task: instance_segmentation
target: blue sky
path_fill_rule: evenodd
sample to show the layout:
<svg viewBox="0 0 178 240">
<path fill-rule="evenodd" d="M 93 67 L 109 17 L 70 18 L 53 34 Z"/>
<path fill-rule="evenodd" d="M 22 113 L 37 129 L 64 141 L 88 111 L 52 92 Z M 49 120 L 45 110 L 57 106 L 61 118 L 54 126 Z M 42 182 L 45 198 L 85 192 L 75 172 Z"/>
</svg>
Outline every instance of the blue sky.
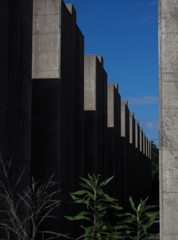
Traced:
<svg viewBox="0 0 178 240">
<path fill-rule="evenodd" d="M 118 83 L 119 87 L 119 92 L 121 96 L 122 100 L 128 100 L 129 110 L 135 114 L 135 118 L 143 129 L 149 140 L 158 139 L 158 3 L 154 0 L 111 0 L 71 0 L 69 1 L 65 0 L 64 2 L 73 4 L 77 12 L 77 23 L 85 38 L 85 54 L 93 54 L 102 55 L 104 59 L 104 67 L 108 75 L 108 82 Z M 158 140 L 154 143 L 158 144 Z"/>
</svg>

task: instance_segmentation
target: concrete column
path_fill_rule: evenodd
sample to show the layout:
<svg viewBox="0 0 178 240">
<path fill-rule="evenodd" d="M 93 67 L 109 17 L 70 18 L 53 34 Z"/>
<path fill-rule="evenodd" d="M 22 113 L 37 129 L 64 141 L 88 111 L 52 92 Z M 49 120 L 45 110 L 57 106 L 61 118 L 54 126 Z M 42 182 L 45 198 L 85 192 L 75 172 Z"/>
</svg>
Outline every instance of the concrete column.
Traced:
<svg viewBox="0 0 178 240">
<path fill-rule="evenodd" d="M 175 0 L 159 0 L 159 95 L 160 97 L 159 101 L 160 105 L 159 104 L 160 148 L 160 164 L 159 162 L 160 170 L 160 239 L 165 240 L 171 240 L 178 239 L 178 229 L 177 225 L 178 221 L 178 171 L 177 163 L 178 155 L 178 125 L 177 121 L 178 117 L 178 45 L 178 2 Z"/>
<path fill-rule="evenodd" d="M 146 151 L 146 137 L 144 132 L 143 135 L 143 156 L 142 165 L 143 163 L 142 168 L 142 172 L 143 176 L 142 174 L 143 178 L 142 176 L 143 186 L 143 195 L 145 198 L 147 189 L 146 181 L 147 177 L 146 176 L 146 153 L 145 155 Z"/>
<path fill-rule="evenodd" d="M 135 121 L 135 162 L 134 160 L 135 168 L 135 189 L 136 187 L 135 192 L 135 202 L 138 203 L 139 203 L 140 192 L 139 183 L 140 179 L 139 178 L 139 162 L 140 142 L 139 127 L 140 129 L 139 124 L 139 122 L 137 121 Z"/>
<path fill-rule="evenodd" d="M 130 173 L 129 171 L 130 179 L 130 190 L 129 195 L 133 197 L 135 200 L 135 195 L 134 197 L 135 191 L 134 191 L 135 189 L 135 176 L 134 172 L 135 166 L 134 164 L 135 158 L 134 150 L 135 146 L 135 124 L 134 113 L 131 113 L 130 111 L 129 118 L 129 155 L 130 167 L 129 169 Z"/>
<path fill-rule="evenodd" d="M 143 198 L 144 197 L 144 193 L 142 192 L 144 192 L 144 188 L 143 175 L 143 162 L 144 164 L 143 157 L 143 130 L 144 129 L 140 128 L 140 152 L 139 156 L 140 154 L 139 159 L 139 176 L 140 182 L 139 180 L 140 184 L 140 198 Z"/>
<path fill-rule="evenodd" d="M 123 180 L 122 178 L 123 189 L 124 205 L 123 205 L 125 210 L 127 210 L 129 206 L 129 200 L 128 202 L 130 187 L 129 189 L 130 184 L 129 167 L 130 167 L 129 156 L 129 115 L 128 102 L 126 101 L 121 101 L 121 140 L 122 158 L 123 163 L 122 167 L 123 173 Z"/>
<path fill-rule="evenodd" d="M 70 228 L 70 233 L 75 230 L 77 231 L 77 224 L 71 225 L 63 216 L 77 213 L 77 209 L 67 203 L 71 200 L 69 193 L 78 190 L 79 176 L 84 176 L 84 117 L 83 113 L 84 105 L 84 94 L 83 92 L 84 84 L 83 80 L 84 76 L 84 37 L 80 30 L 76 24 L 76 14 L 75 10 L 71 4 L 65 5 L 62 0 L 34 0 L 33 13 L 33 66 L 32 70 L 33 84 L 32 109 L 32 167 L 33 175 L 43 183 L 53 174 L 55 174 L 55 180 L 59 183 L 56 189 L 63 189 L 58 197 L 62 200 L 62 206 L 55 213 L 57 218 L 54 221 L 50 220 L 47 224 L 51 231 L 57 231 L 61 232 L 65 229 Z"/>
<path fill-rule="evenodd" d="M 114 175 L 114 178 L 109 188 L 109 194 L 119 200 L 119 204 L 122 205 L 122 197 L 121 199 L 122 193 L 122 172 L 121 168 L 122 160 L 120 154 L 121 156 L 121 141 L 120 143 L 121 138 L 120 117 L 120 95 L 118 92 L 118 85 L 116 84 L 108 84 L 107 87 L 107 97 L 108 103 L 107 107 L 108 111 L 107 112 L 108 136 L 108 175 L 110 176 Z"/>
<path fill-rule="evenodd" d="M 107 156 L 106 152 L 107 148 L 107 75 L 103 68 L 103 61 L 101 56 L 91 55 L 85 55 L 84 60 L 84 105 L 85 127 L 84 143 L 85 147 L 84 153 L 85 165 L 85 172 L 97 175 L 99 174 L 104 175 L 104 168 L 106 168 L 106 164 L 107 162 L 106 158 Z"/>
</svg>

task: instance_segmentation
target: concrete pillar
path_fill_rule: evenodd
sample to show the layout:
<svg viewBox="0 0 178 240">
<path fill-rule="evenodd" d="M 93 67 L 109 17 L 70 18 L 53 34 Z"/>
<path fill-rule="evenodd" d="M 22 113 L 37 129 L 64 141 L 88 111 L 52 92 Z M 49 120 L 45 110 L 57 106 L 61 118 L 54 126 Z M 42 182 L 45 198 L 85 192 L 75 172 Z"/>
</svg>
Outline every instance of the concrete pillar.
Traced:
<svg viewBox="0 0 178 240">
<path fill-rule="evenodd" d="M 134 172 L 135 168 L 134 162 L 135 162 L 135 131 L 135 124 L 134 113 L 131 113 L 130 111 L 129 118 L 129 156 L 130 166 L 129 170 L 130 180 L 130 190 L 129 195 L 133 197 L 133 199 L 135 199 L 135 195 L 134 197 L 135 191 L 135 176 Z"/>
<path fill-rule="evenodd" d="M 160 239 L 165 240 L 173 240 L 178 239 L 178 229 L 177 225 L 178 221 L 178 169 L 177 164 L 178 160 L 178 125 L 177 121 L 178 117 L 178 81 L 177 83 L 178 75 L 178 4 L 177 0 L 159 0 L 159 98 L 159 104 L 160 148 L 159 166 L 160 168 L 160 234 Z"/>
<path fill-rule="evenodd" d="M 42 182 L 46 181 L 52 174 L 55 174 L 54 179 L 59 183 L 56 189 L 63 189 L 58 197 L 62 200 L 62 206 L 55 213 L 57 217 L 54 222 L 51 219 L 47 224 L 51 231 L 68 232 L 72 233 L 71 227 L 75 228 L 75 222 L 72 226 L 63 216 L 75 214 L 79 211 L 67 202 L 71 201 L 69 193 L 77 190 L 79 180 L 78 176 L 84 176 L 84 119 L 83 110 L 84 99 L 83 95 L 84 62 L 84 37 L 80 30 L 76 24 L 76 14 L 75 10 L 71 4 L 65 5 L 62 0 L 34 0 L 33 13 L 33 66 L 32 70 L 33 84 L 32 111 L 33 118 L 32 123 L 32 167 L 33 175 Z"/>
<path fill-rule="evenodd" d="M 110 184 L 109 190 L 109 194 L 119 200 L 119 204 L 122 205 L 122 197 L 121 199 L 122 193 L 122 172 L 121 167 L 120 167 L 122 163 L 121 154 L 121 144 L 120 142 L 121 138 L 120 117 L 120 95 L 118 92 L 118 85 L 116 84 L 108 84 L 107 87 L 107 98 L 108 102 L 107 109 L 108 109 L 107 113 L 108 137 L 108 175 L 110 176 L 114 175 L 114 178 Z"/>
<path fill-rule="evenodd" d="M 139 176 L 140 182 L 139 180 L 140 184 L 139 183 L 140 187 L 140 198 L 143 198 L 144 196 L 144 189 L 143 174 L 143 162 L 144 164 L 143 158 L 144 160 L 143 155 L 143 130 L 144 129 L 140 128 L 140 152 L 139 156 L 140 154 L 139 159 Z"/>
<path fill-rule="evenodd" d="M 129 167 L 130 167 L 129 154 L 129 115 L 128 102 L 126 101 L 121 101 L 121 142 L 122 156 L 121 158 L 123 162 L 122 168 L 123 174 L 122 182 L 123 186 L 123 198 L 124 204 L 123 206 L 126 211 L 129 207 L 129 203 L 128 198 L 129 200 L 130 184 Z"/>
<path fill-rule="evenodd" d="M 85 55 L 84 58 L 84 106 L 85 128 L 84 143 L 85 147 L 84 149 L 85 169 L 85 173 L 88 173 L 97 175 L 99 174 L 103 177 L 105 170 L 107 171 L 107 136 L 107 75 L 103 67 L 103 61 L 101 56 L 91 55 Z"/>
<path fill-rule="evenodd" d="M 142 171 L 143 177 L 142 176 L 143 186 L 143 195 L 145 198 L 147 189 L 146 181 L 146 177 L 147 179 L 146 174 L 146 153 L 145 155 L 146 151 L 146 137 L 144 132 L 143 134 L 143 156 L 142 165 L 143 163 L 142 167 Z"/>
<path fill-rule="evenodd" d="M 135 202 L 136 203 L 138 204 L 140 199 L 140 174 L 139 170 L 140 171 L 139 167 L 140 157 L 140 131 L 139 122 L 137 121 L 135 121 L 135 163 L 134 161 L 135 165 L 135 172 L 136 180 L 135 180 L 136 182 L 135 187 L 136 185 L 135 193 L 136 191 Z"/>
</svg>

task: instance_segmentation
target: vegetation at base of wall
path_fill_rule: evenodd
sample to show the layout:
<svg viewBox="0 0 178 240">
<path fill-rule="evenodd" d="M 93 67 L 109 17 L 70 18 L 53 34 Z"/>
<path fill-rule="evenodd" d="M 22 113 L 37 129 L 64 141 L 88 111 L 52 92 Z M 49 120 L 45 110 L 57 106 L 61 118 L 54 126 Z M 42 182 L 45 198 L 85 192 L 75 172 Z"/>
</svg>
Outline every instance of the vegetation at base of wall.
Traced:
<svg viewBox="0 0 178 240">
<path fill-rule="evenodd" d="M 123 220 L 124 224 L 128 223 L 129 224 L 129 228 L 126 232 L 128 236 L 126 237 L 133 240 L 135 240 L 146 239 L 154 234 L 148 232 L 148 230 L 153 224 L 158 217 L 159 216 L 159 212 L 155 211 L 150 212 L 149 210 L 154 208 L 157 206 L 155 205 L 146 205 L 146 203 L 148 199 L 148 197 L 144 200 L 141 199 L 141 201 L 137 207 L 136 207 L 132 198 L 131 196 L 129 199 L 133 212 L 131 213 L 126 213 L 121 215 L 119 214 L 115 214 L 119 217 L 123 217 L 123 216 L 127 217 Z M 117 224 L 118 226 L 120 225 L 118 224 Z"/>
<path fill-rule="evenodd" d="M 117 200 L 111 197 L 103 191 L 103 187 L 111 181 L 113 177 L 111 177 L 100 183 L 99 180 L 100 175 L 96 176 L 88 174 L 88 179 L 80 177 L 83 182 L 79 184 L 83 187 L 83 189 L 70 194 L 75 204 L 85 204 L 86 210 L 79 213 L 75 216 L 66 216 L 66 218 L 72 221 L 77 220 L 84 220 L 90 224 L 86 227 L 84 226 L 80 226 L 84 229 L 84 234 L 78 237 L 77 239 L 91 240 L 95 240 L 116 239 L 117 235 L 109 221 L 106 221 L 106 216 L 109 208 L 118 211 L 122 210 L 122 207 L 120 207 Z"/>
<path fill-rule="evenodd" d="M 141 200 L 140 204 L 136 207 L 131 196 L 129 199 L 132 209 L 132 213 L 121 213 L 122 207 L 118 205 L 118 200 L 114 199 L 104 192 L 103 188 L 113 179 L 113 176 L 100 183 L 100 175 L 97 176 L 88 174 L 88 179 L 80 177 L 82 181 L 81 185 L 83 189 L 70 194 L 75 204 L 84 204 L 86 210 L 79 213 L 75 216 L 66 216 L 67 219 L 74 221 L 82 220 L 88 223 L 82 226 L 84 233 L 76 239 L 91 240 L 107 240 L 128 239 L 137 240 L 146 239 L 153 234 L 149 233 L 149 228 L 158 217 L 158 212 L 153 211 L 149 211 L 156 206 L 147 206 L 146 203 L 148 198 Z M 53 175 L 44 185 L 40 185 L 32 179 L 31 186 L 25 189 L 23 194 L 18 193 L 17 188 L 22 179 L 23 172 L 15 179 L 15 174 L 10 176 L 11 161 L 4 162 L 0 155 L 0 164 L 2 169 L 0 183 L 0 213 L 3 218 L 0 218 L 0 228 L 6 234 L 5 238 L 8 240 L 12 239 L 23 240 L 35 240 L 38 233 L 41 234 L 41 240 L 57 239 L 60 237 L 70 238 L 68 234 L 61 234 L 56 232 L 44 231 L 39 231 L 39 227 L 46 218 L 53 218 L 52 212 L 60 205 L 60 200 L 55 200 L 59 191 L 50 191 L 57 183 L 53 179 Z M 118 223 L 114 227 L 108 219 L 108 210 L 113 211 L 119 219 Z M 25 207 L 27 214 L 26 218 L 22 218 L 19 213 L 19 205 Z M 29 231 L 29 226 L 31 226 L 31 231 Z"/>
<path fill-rule="evenodd" d="M 26 188 L 22 194 L 18 193 L 17 188 L 19 184 L 22 180 L 23 171 L 20 176 L 15 176 L 17 175 L 10 176 L 11 161 L 4 162 L 2 157 L 0 154 L 0 163 L 2 170 L 0 173 L 1 178 L 0 181 L 0 212 L 1 216 L 0 221 L 0 225 L 1 233 L 3 231 L 7 240 L 35 240 L 37 235 L 40 234 L 42 240 L 55 239 L 62 237 L 69 238 L 68 234 L 61 234 L 56 232 L 44 231 L 39 231 L 39 227 L 45 219 L 54 217 L 52 211 L 57 208 L 60 204 L 60 200 L 56 200 L 55 198 L 58 194 L 59 191 L 51 192 L 50 189 L 57 185 L 52 176 L 49 179 L 44 185 L 40 185 L 32 179 L 31 186 Z M 23 206 L 27 214 L 27 217 L 22 218 L 19 213 L 19 209 Z M 31 235 L 29 230 L 31 227 Z"/>
<path fill-rule="evenodd" d="M 154 222 L 157 217 L 158 219 L 158 212 L 147 212 L 151 209 L 156 206 L 146 206 L 147 198 L 141 201 L 137 208 L 136 207 L 131 196 L 129 199 L 133 212 L 131 213 L 120 213 L 114 214 L 121 219 L 115 226 L 112 226 L 110 222 L 105 218 L 107 214 L 108 209 L 117 210 L 122 210 L 122 207 L 120 207 L 117 200 L 105 194 L 102 188 L 111 181 L 113 177 L 111 177 L 100 183 L 99 182 L 99 174 L 96 178 L 94 174 L 93 177 L 88 173 L 88 179 L 82 178 L 80 177 L 83 182 L 79 184 L 83 187 L 83 189 L 70 194 L 75 204 L 85 204 L 86 210 L 79 213 L 75 216 L 66 216 L 67 220 L 75 221 L 84 220 L 89 223 L 87 227 L 81 226 L 85 233 L 76 239 L 91 240 L 102 240 L 131 239 L 136 240 L 145 239 L 153 234 L 149 233 L 148 229 Z"/>
<path fill-rule="evenodd" d="M 145 205 L 148 199 L 141 200 L 140 204 L 136 208 L 131 196 L 129 199 L 133 212 L 134 213 L 116 213 L 115 215 L 121 219 L 115 226 L 112 226 L 111 223 L 104 218 L 107 214 L 108 209 L 119 211 L 123 208 L 119 206 L 117 200 L 105 194 L 102 188 L 111 181 L 113 177 L 107 179 L 99 184 L 99 174 L 96 178 L 94 174 L 93 177 L 88 173 L 88 179 L 82 178 L 80 177 L 84 183 L 79 184 L 85 189 L 74 192 L 70 194 L 75 204 L 85 204 L 86 210 L 79 213 L 75 216 L 66 216 L 67 220 L 75 221 L 84 220 L 90 224 L 86 227 L 81 225 L 85 233 L 76 239 L 92 240 L 129 239 L 135 240 L 146 239 L 154 234 L 148 233 L 148 228 L 153 224 L 156 218 L 158 218 L 158 212 L 151 211 L 147 211 L 157 206 L 150 205 L 150 206 Z"/>
<path fill-rule="evenodd" d="M 159 179 L 159 150 L 154 142 L 154 140 L 149 141 L 151 142 L 151 151 L 152 167 L 152 180 L 154 181 L 158 181 Z"/>
</svg>

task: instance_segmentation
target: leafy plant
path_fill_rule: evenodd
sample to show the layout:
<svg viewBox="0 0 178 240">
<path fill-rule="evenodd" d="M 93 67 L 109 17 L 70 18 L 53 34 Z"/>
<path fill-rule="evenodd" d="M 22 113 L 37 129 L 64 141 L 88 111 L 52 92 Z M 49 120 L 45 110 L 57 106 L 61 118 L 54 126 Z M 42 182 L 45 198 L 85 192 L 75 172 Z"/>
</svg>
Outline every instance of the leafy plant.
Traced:
<svg viewBox="0 0 178 240">
<path fill-rule="evenodd" d="M 87 210 L 81 212 L 75 216 L 66 216 L 67 219 L 72 220 L 84 220 L 89 222 L 89 226 L 85 227 L 86 226 L 80 226 L 84 229 L 85 233 L 76 239 L 93 240 L 99 240 L 118 239 L 118 233 L 113 231 L 113 228 L 110 222 L 106 221 L 106 217 L 108 209 L 118 210 L 122 210 L 122 207 L 119 206 L 118 201 L 110 196 L 104 192 L 102 188 L 110 182 L 113 178 L 113 176 L 100 183 L 99 184 L 99 179 L 100 175 L 97 176 L 93 175 L 93 178 L 89 173 L 87 179 L 80 177 L 83 182 L 79 184 L 85 189 L 70 193 L 74 203 L 79 204 L 84 204 Z"/>
<path fill-rule="evenodd" d="M 47 218 L 54 218 L 52 211 L 57 208 L 60 204 L 60 200 L 53 199 L 55 195 L 56 196 L 60 190 L 49 193 L 50 189 L 57 184 L 53 179 L 52 175 L 47 182 L 43 185 L 39 186 L 39 184 L 32 179 L 31 186 L 26 188 L 23 194 L 19 194 L 16 188 L 21 181 L 24 171 L 22 171 L 21 175 L 17 177 L 17 180 L 15 180 L 15 174 L 12 176 L 9 174 L 11 165 L 11 161 L 7 161 L 5 165 L 1 155 L 0 156 L 0 162 L 2 169 L 1 173 L 0 186 L 0 212 L 5 217 L 0 219 L 0 228 L 3 229 L 6 235 L 6 239 L 29 240 L 35 240 L 37 233 L 41 233 L 41 239 L 57 239 L 62 236 L 69 238 L 67 235 L 55 232 L 45 231 L 39 231 L 39 227 L 43 221 Z M 19 212 L 19 207 L 24 206 L 26 210 L 26 217 L 22 218 Z M 29 232 L 29 223 L 31 227 L 31 235 Z M 50 238 L 45 236 L 50 235 Z"/>
<path fill-rule="evenodd" d="M 151 142 L 151 151 L 152 167 L 152 179 L 153 181 L 158 180 L 159 180 L 159 150 L 156 145 L 154 141 L 154 140 L 149 141 Z"/>
<path fill-rule="evenodd" d="M 131 196 L 129 199 L 131 206 L 133 210 L 133 213 L 127 213 L 123 215 L 127 217 L 126 218 L 123 222 L 129 224 L 128 228 L 126 232 L 128 236 L 129 239 L 138 240 L 145 238 L 147 238 L 153 235 L 152 233 L 148 233 L 148 229 L 154 222 L 158 217 L 159 213 L 157 211 L 153 212 L 148 212 L 148 210 L 149 210 L 156 207 L 155 205 L 148 205 L 147 207 L 146 203 L 148 199 L 148 197 L 144 200 L 141 199 L 141 201 L 137 208 L 136 208 L 132 198 Z M 120 217 L 120 214 L 118 214 L 116 215 Z"/>
</svg>

